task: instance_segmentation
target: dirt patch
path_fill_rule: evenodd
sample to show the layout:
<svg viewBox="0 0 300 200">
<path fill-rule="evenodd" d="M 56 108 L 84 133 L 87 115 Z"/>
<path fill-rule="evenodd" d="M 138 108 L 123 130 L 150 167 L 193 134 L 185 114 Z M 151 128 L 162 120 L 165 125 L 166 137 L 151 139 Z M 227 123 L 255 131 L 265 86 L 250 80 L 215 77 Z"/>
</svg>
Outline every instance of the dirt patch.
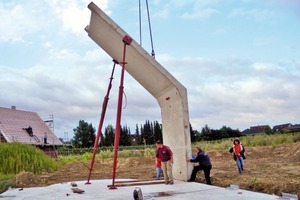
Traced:
<svg viewBox="0 0 300 200">
<path fill-rule="evenodd" d="M 243 189 L 271 194 L 281 195 L 282 192 L 290 193 L 300 195 L 300 142 L 296 143 L 262 147 L 245 147 L 246 151 L 245 170 L 243 175 L 239 175 L 236 164 L 228 150 L 222 151 L 209 151 L 213 166 L 211 173 L 212 180 L 212 184 L 218 186 L 227 187 L 231 184 L 237 185 Z M 66 165 L 56 172 L 35 176 L 29 173 L 21 173 L 16 177 L 17 187 L 25 187 L 44 186 L 56 183 L 68 182 L 86 180 L 89 172 L 90 162 L 75 162 Z M 116 178 L 154 179 L 155 173 L 154 158 L 118 158 L 118 164 L 116 172 Z M 112 171 L 113 159 L 104 159 L 102 160 L 96 160 L 92 171 L 91 180 L 100 179 L 112 179 Z M 203 172 L 198 172 L 197 179 L 198 182 L 205 183 Z"/>
<path fill-rule="evenodd" d="M 245 170 L 243 175 L 239 175 L 237 169 L 235 162 L 232 157 L 228 156 L 227 152 L 222 152 L 218 151 L 208 152 L 212 155 L 213 169 L 212 174 L 213 180 L 213 184 L 218 186 L 227 187 L 231 184 L 239 185 L 243 189 L 260 192 L 271 194 L 281 195 L 282 192 L 292 193 L 300 196 L 300 142 L 296 143 L 262 147 L 246 147 L 246 151 Z"/>
<path fill-rule="evenodd" d="M 16 185 L 21 188 L 24 187 L 35 187 L 37 185 L 41 185 L 43 181 L 45 185 L 45 180 L 42 179 L 34 175 L 33 173 L 29 172 L 22 172 L 17 175 L 16 174 L 15 181 Z"/>
</svg>

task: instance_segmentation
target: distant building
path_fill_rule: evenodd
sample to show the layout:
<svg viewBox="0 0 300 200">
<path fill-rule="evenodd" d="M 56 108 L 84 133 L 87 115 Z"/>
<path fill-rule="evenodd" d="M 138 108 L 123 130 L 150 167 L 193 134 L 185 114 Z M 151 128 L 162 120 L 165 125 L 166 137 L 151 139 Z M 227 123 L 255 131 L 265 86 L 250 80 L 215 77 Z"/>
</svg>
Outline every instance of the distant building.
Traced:
<svg viewBox="0 0 300 200">
<path fill-rule="evenodd" d="M 40 117 L 37 113 L 28 111 L 18 110 L 13 106 L 9 108 L 0 107 L 0 142 L 9 142 L 7 143 L 17 142 L 25 144 L 35 145 L 37 147 L 41 149 L 47 154 L 52 157 L 57 157 L 56 147 L 63 145 L 62 143 Z"/>
<path fill-rule="evenodd" d="M 296 125 L 293 125 L 288 129 L 293 130 L 299 130 L 300 132 L 300 124 L 294 124 Z"/>
<path fill-rule="evenodd" d="M 247 134 L 252 134 L 265 133 L 266 128 L 267 129 L 271 129 L 269 125 L 262 125 L 260 126 L 253 126 L 249 128 L 251 129 L 247 129 L 243 131 L 242 132 L 242 133 Z"/>
<path fill-rule="evenodd" d="M 287 129 L 292 131 L 293 129 L 293 131 L 298 130 L 300 131 L 300 124 L 298 124 L 292 125 L 291 123 L 287 123 L 285 124 L 277 125 L 273 126 L 273 132 L 279 132 L 284 129 Z"/>
<path fill-rule="evenodd" d="M 289 129 L 293 126 L 292 125 L 291 123 L 287 123 L 285 124 L 277 125 L 273 126 L 273 130 L 272 128 L 273 132 L 278 132 L 285 128 L 288 129 Z"/>
</svg>

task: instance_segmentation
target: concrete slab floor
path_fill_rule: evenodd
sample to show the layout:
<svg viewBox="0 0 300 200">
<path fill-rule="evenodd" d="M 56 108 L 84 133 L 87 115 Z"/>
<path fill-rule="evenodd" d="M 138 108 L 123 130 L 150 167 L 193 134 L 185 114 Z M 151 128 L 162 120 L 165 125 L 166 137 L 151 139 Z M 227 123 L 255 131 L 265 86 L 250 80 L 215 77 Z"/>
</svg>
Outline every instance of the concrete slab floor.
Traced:
<svg viewBox="0 0 300 200">
<path fill-rule="evenodd" d="M 211 186 L 204 184 L 192 182 L 175 181 L 174 185 L 157 184 L 134 186 L 117 187 L 117 189 L 110 189 L 106 186 L 112 184 L 112 179 L 105 180 L 91 180 L 89 184 L 85 184 L 87 181 L 80 181 L 76 182 L 78 188 L 84 190 L 82 194 L 74 193 L 73 194 L 71 182 L 56 184 L 45 187 L 23 188 L 16 188 L 10 189 L 0 195 L 0 199 L 27 200 L 43 199 L 44 200 L 84 200 L 82 199 L 89 200 L 127 200 L 134 199 L 133 192 L 137 187 L 141 189 L 144 200 L 167 200 L 186 199 L 191 200 L 195 199 L 224 200 L 228 199 L 233 200 L 268 200 L 281 199 L 281 197 L 238 189 L 234 189 Z M 115 180 L 117 181 L 124 181 L 125 179 Z"/>
</svg>

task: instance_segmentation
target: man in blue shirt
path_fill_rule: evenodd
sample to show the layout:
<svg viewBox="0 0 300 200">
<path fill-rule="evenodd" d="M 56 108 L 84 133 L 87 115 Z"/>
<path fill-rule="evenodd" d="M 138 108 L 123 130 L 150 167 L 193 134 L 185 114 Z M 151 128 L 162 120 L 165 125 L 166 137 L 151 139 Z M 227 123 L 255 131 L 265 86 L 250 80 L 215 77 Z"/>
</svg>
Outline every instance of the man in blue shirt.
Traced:
<svg viewBox="0 0 300 200">
<path fill-rule="evenodd" d="M 195 165 L 192 172 L 191 177 L 188 181 L 188 182 L 192 182 L 195 181 L 196 175 L 199 170 L 203 170 L 205 175 L 207 185 L 211 185 L 210 177 L 210 173 L 212 166 L 210 159 L 207 153 L 204 151 L 199 147 L 195 147 L 195 150 L 196 158 L 192 159 L 188 157 L 187 156 L 187 161 L 190 162 L 194 163 L 198 162 L 200 164 L 196 166 Z"/>
</svg>

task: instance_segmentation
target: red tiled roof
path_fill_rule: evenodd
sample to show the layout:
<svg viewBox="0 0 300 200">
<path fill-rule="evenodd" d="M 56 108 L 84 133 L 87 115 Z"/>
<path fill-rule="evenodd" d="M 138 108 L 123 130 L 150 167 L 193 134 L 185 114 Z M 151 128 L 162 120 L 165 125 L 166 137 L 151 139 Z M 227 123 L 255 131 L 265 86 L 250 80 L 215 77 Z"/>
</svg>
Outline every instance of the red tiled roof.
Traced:
<svg viewBox="0 0 300 200">
<path fill-rule="evenodd" d="M 47 141 L 48 145 L 62 145 L 62 143 L 40 117 L 37 113 L 28 111 L 18 110 L 14 108 L 8 108 L 0 107 L 0 132 L 7 142 L 17 142 L 36 145 L 44 145 L 44 136 L 47 132 Z M 31 125 L 33 132 L 33 137 L 29 135 L 25 129 L 29 127 Z"/>
</svg>

